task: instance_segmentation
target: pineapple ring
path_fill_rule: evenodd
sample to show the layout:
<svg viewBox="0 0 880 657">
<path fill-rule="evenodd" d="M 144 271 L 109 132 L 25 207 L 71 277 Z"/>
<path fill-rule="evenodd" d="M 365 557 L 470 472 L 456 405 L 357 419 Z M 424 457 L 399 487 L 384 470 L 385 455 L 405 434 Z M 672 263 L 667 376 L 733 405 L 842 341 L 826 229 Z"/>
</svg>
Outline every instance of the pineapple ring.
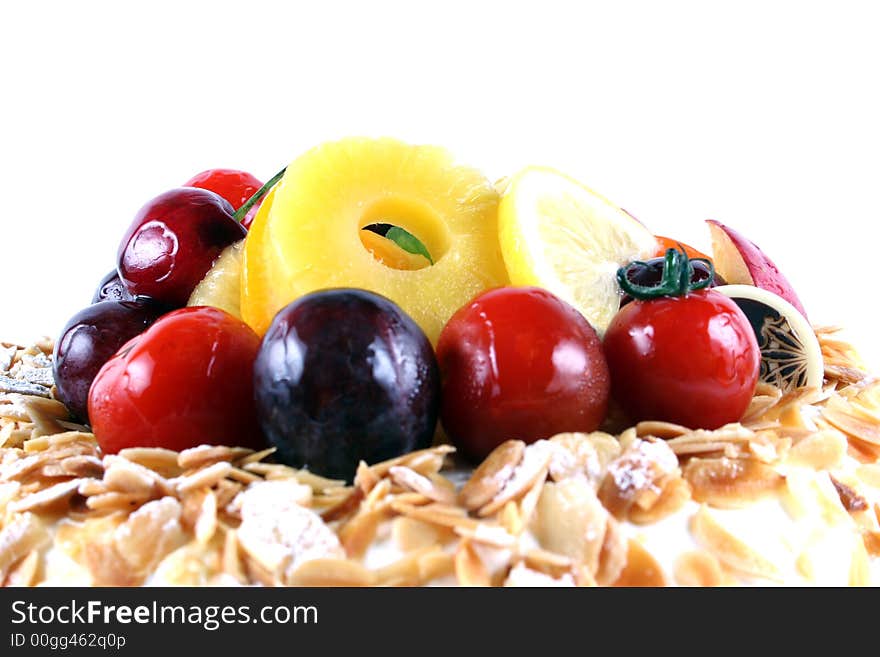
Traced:
<svg viewBox="0 0 880 657">
<path fill-rule="evenodd" d="M 434 344 L 450 316 L 482 290 L 508 283 L 498 238 L 497 223 L 498 195 L 491 183 L 475 170 L 454 164 L 449 153 L 440 147 L 408 145 L 393 139 L 350 138 L 316 147 L 293 162 L 261 207 L 246 239 L 243 262 L 241 307 L 243 319 L 262 336 L 277 312 L 291 301 L 313 290 L 337 287 L 356 287 L 370 290 L 392 299 L 419 324 Z M 388 223 L 402 227 L 423 242 L 435 264 L 411 269 L 385 265 L 360 234 L 362 228 L 375 223 Z"/>
</svg>

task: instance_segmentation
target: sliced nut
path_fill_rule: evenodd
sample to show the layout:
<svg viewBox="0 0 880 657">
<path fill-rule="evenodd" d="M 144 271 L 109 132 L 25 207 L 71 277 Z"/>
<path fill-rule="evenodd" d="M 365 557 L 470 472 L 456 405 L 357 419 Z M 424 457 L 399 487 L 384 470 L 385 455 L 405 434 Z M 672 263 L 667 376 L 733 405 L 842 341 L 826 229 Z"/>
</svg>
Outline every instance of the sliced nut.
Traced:
<svg viewBox="0 0 880 657">
<path fill-rule="evenodd" d="M 749 576 L 776 581 L 781 581 L 781 576 L 779 570 L 774 564 L 752 549 L 748 545 L 725 529 L 715 518 L 704 504 L 691 518 L 690 527 L 691 532 L 697 542 L 716 557 L 721 563 L 734 570 Z"/>
<path fill-rule="evenodd" d="M 486 505 L 495 497 L 500 494 L 505 485 L 512 477 L 516 468 L 522 462 L 526 447 L 524 441 L 514 440 L 508 440 L 497 447 L 476 469 L 460 491 L 459 498 L 463 506 L 470 510 L 476 510 Z"/>
<path fill-rule="evenodd" d="M 732 459 L 723 457 L 712 459 L 693 458 L 684 466 L 683 475 L 691 487 L 694 500 L 723 508 L 735 508 L 745 506 L 767 495 L 777 492 L 784 483 L 784 477 L 771 467 L 758 461 L 750 459 Z"/>
</svg>

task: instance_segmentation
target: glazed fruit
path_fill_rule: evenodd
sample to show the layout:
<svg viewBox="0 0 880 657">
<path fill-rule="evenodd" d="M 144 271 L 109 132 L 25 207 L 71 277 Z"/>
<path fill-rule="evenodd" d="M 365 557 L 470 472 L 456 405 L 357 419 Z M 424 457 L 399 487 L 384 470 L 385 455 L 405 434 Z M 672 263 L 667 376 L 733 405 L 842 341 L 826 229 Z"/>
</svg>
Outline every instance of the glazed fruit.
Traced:
<svg viewBox="0 0 880 657">
<path fill-rule="evenodd" d="M 111 300 L 100 301 L 80 311 L 69 320 L 56 343 L 54 354 L 54 377 L 58 397 L 78 420 L 88 422 L 88 397 L 90 386 L 101 367 L 130 339 L 140 334 L 162 314 L 162 309 L 154 303 L 142 299 L 117 301 Z"/>
<path fill-rule="evenodd" d="M 244 241 L 239 241 L 226 248 L 216 260 L 205 276 L 195 287 L 188 301 L 187 306 L 212 306 L 222 309 L 239 319 L 241 318 L 240 307 L 240 280 L 242 252 L 244 247 Z"/>
<path fill-rule="evenodd" d="M 92 303 L 97 303 L 103 301 L 134 301 L 139 298 L 131 293 L 119 277 L 118 271 L 114 269 L 105 276 L 101 281 L 92 299 Z"/>
<path fill-rule="evenodd" d="M 546 290 L 533 287 L 514 288 L 506 287 L 485 292 L 458 311 L 443 330 L 438 344 L 437 355 L 443 380 L 442 413 L 443 427 L 456 446 L 471 459 L 481 460 L 506 439 L 519 439 L 530 442 L 562 432 L 594 431 L 604 419 L 609 398 L 609 374 L 598 335 L 581 314 Z"/>
<path fill-rule="evenodd" d="M 629 281 L 642 286 L 652 287 L 660 284 L 663 275 L 665 258 L 661 257 L 656 257 L 643 262 L 634 263 L 626 269 L 626 274 Z M 711 278 L 709 287 L 726 284 L 723 278 L 715 272 L 713 277 L 713 271 L 708 261 L 701 259 L 691 259 L 690 262 L 693 269 L 691 276 L 692 283 L 697 283 Z M 621 307 L 632 300 L 631 296 L 624 294 L 621 300 Z"/>
<path fill-rule="evenodd" d="M 118 268 L 121 280 L 132 294 L 150 297 L 171 307 L 180 307 L 185 305 L 196 285 L 201 281 L 216 259 L 227 246 L 245 237 L 247 232 L 232 216 L 234 211 L 228 202 L 211 191 L 188 187 L 170 190 L 148 202 L 138 213 L 123 238 L 118 251 Z"/>
<path fill-rule="evenodd" d="M 693 283 L 684 275 L 690 266 L 685 253 L 669 249 L 664 264 L 664 285 L 640 287 L 630 282 L 624 269 L 618 275 L 622 288 L 637 299 L 622 308 L 608 327 L 603 344 L 611 376 L 612 396 L 633 422 L 656 420 L 671 422 L 695 429 L 717 429 L 725 424 L 739 421 L 751 402 L 758 379 L 761 354 L 753 331 L 748 319 L 733 300 L 708 287 L 709 279 Z"/>
<path fill-rule="evenodd" d="M 127 342 L 100 370 L 89 392 L 88 410 L 95 435 L 104 453 L 115 453 L 126 447 L 161 447 L 179 451 L 202 444 L 259 447 L 263 444 L 259 431 L 253 399 L 253 365 L 259 346 L 259 338 L 248 326 L 217 308 L 193 307 L 176 310 L 162 317 L 141 335 Z"/>
<path fill-rule="evenodd" d="M 263 339 L 254 369 L 255 394 L 262 429 L 283 462 L 329 477 L 351 480 L 360 460 L 374 463 L 430 446 L 438 413 L 440 385 L 436 362 L 430 343 L 420 328 L 390 300 L 368 291 L 352 289 L 333 289 L 308 294 L 280 310 Z"/>
<path fill-rule="evenodd" d="M 759 247 L 737 231 L 714 220 L 706 220 L 710 230 L 716 266 L 730 284 L 752 285 L 770 292 L 782 298 L 792 305 L 806 318 L 806 312 L 798 296 L 789 282 L 775 264 Z"/>
<path fill-rule="evenodd" d="M 292 163 L 271 196 L 267 196 L 252 226 L 245 248 L 242 277 L 242 317 L 259 333 L 265 333 L 276 312 L 292 300 L 308 292 L 331 287 L 362 287 L 388 297 L 412 317 L 433 342 L 454 311 L 483 289 L 504 284 L 507 279 L 497 239 L 497 191 L 479 172 L 456 164 L 446 150 L 429 146 L 411 146 L 392 139 L 352 138 L 315 148 Z M 378 260 L 364 242 L 363 227 L 378 223 L 389 223 L 405 229 L 423 243 L 435 262 L 414 270 L 392 268 Z"/>
<path fill-rule="evenodd" d="M 217 168 L 204 171 L 194 176 L 183 185 L 206 189 L 216 193 L 226 199 L 236 211 L 262 187 L 263 183 L 249 173 L 234 169 Z M 248 210 L 241 223 L 245 228 L 249 227 L 259 208 L 259 202 Z"/>
<path fill-rule="evenodd" d="M 513 176 L 506 186 L 499 208 L 499 236 L 504 259 L 512 284 L 543 287 L 575 307 L 599 333 L 603 332 L 619 308 L 620 296 L 615 277 L 616 269 L 632 260 L 649 257 L 656 251 L 656 238 L 646 227 L 623 210 L 570 177 L 548 168 L 530 166 Z"/>
</svg>

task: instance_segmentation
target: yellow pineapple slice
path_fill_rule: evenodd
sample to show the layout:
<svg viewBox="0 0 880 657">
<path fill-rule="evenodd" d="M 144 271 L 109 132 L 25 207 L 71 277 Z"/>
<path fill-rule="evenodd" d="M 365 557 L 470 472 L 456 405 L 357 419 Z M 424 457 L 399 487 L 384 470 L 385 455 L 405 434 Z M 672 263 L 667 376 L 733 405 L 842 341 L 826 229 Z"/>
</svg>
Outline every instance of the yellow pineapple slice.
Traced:
<svg viewBox="0 0 880 657">
<path fill-rule="evenodd" d="M 497 234 L 498 195 L 491 183 L 473 169 L 455 164 L 448 152 L 439 147 L 408 145 L 393 139 L 350 138 L 316 147 L 293 162 L 271 195 L 263 203 L 246 240 L 242 271 L 241 309 L 243 319 L 262 335 L 279 309 L 301 295 L 321 288 L 356 287 L 378 292 L 399 304 L 422 328 L 434 343 L 450 315 L 479 292 L 508 282 Z M 435 264 L 367 234 L 363 227 L 382 222 L 403 228 L 423 242 Z"/>
</svg>

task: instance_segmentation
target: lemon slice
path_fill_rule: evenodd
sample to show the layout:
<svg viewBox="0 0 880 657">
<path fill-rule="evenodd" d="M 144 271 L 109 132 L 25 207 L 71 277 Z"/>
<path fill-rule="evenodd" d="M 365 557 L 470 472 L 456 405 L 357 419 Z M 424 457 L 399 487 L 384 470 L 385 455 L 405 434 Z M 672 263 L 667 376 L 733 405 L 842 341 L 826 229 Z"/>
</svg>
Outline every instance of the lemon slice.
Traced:
<svg viewBox="0 0 880 657">
<path fill-rule="evenodd" d="M 529 167 L 516 174 L 507 184 L 499 206 L 499 234 L 502 253 L 512 284 L 540 286 L 552 292 L 578 309 L 601 335 L 619 308 L 620 294 L 616 279 L 616 270 L 630 261 L 650 257 L 657 251 L 657 240 L 650 231 L 624 211 L 571 178 L 549 168 Z"/>
</svg>

